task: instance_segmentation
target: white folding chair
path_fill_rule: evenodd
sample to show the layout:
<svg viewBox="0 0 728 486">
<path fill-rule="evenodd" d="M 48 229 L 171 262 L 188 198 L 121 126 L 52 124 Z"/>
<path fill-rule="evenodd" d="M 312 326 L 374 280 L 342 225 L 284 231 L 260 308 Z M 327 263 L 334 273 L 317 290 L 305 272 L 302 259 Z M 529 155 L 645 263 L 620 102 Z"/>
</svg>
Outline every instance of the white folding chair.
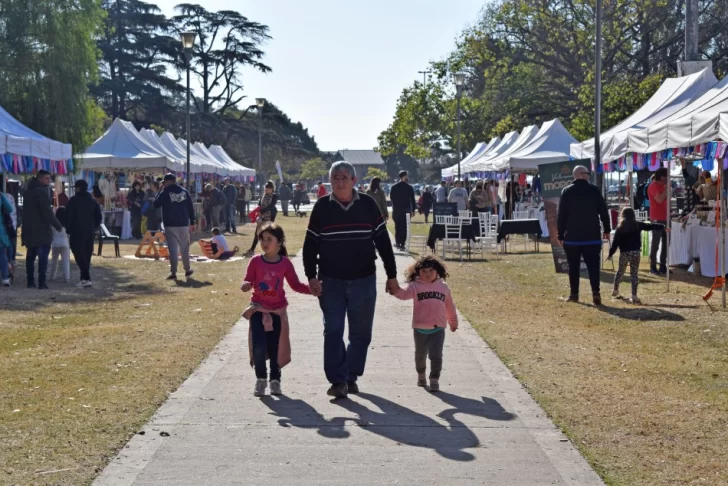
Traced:
<svg viewBox="0 0 728 486">
<path fill-rule="evenodd" d="M 475 239 L 476 243 L 476 247 L 480 247 L 483 258 L 486 246 L 494 246 L 497 242 L 497 216 L 486 213 L 478 213 L 480 236 Z M 495 230 L 494 228 L 490 218 L 495 218 Z"/>
<path fill-rule="evenodd" d="M 445 218 L 448 216 L 442 215 L 436 215 L 435 218 L 435 224 L 445 225 Z"/>
<path fill-rule="evenodd" d="M 472 212 L 469 210 L 460 210 L 458 211 L 458 215 L 461 219 L 465 220 L 468 220 L 472 218 Z"/>
<path fill-rule="evenodd" d="M 646 221 L 649 219 L 648 215 L 648 211 L 644 210 L 637 210 L 635 216 L 636 214 L 636 220 L 642 222 Z"/>
<path fill-rule="evenodd" d="M 446 216 L 444 225 L 445 227 L 445 233 L 443 241 L 443 259 L 446 259 L 446 251 L 449 250 L 454 253 L 456 246 L 459 253 L 461 262 L 462 260 L 462 224 L 463 220 L 461 218 L 453 216 Z"/>
<path fill-rule="evenodd" d="M 533 219 L 529 217 L 529 211 L 527 210 L 525 211 L 514 211 L 513 214 L 513 218 L 511 219 L 517 220 Z"/>
<path fill-rule="evenodd" d="M 423 243 L 420 250 L 423 254 L 426 248 L 427 237 L 423 236 L 413 235 L 411 233 L 411 215 L 407 213 L 406 217 L 407 231 L 407 235 L 405 245 L 405 251 L 410 254 L 410 246 L 413 239 L 416 241 Z"/>
</svg>

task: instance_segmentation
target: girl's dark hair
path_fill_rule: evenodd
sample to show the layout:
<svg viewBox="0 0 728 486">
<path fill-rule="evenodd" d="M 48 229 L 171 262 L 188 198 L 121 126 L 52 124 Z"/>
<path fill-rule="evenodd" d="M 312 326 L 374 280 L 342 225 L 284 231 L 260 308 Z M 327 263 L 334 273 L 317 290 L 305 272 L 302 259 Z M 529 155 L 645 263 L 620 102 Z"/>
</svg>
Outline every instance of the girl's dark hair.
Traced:
<svg viewBox="0 0 728 486">
<path fill-rule="evenodd" d="M 258 232 L 258 236 L 260 239 L 265 232 L 269 233 L 278 240 L 281 245 L 278 254 L 282 256 L 288 257 L 288 253 L 285 245 L 286 241 L 284 232 L 281 226 L 273 222 L 270 222 L 263 224 Z"/>
<path fill-rule="evenodd" d="M 629 207 L 624 207 L 621 213 L 620 220 L 616 229 L 618 231 L 623 233 L 628 232 L 633 232 L 638 230 L 638 224 L 636 218 L 635 210 Z"/>
<path fill-rule="evenodd" d="M 273 182 L 269 180 L 265 185 L 264 187 L 267 188 L 274 189 L 275 187 Z"/>
<path fill-rule="evenodd" d="M 413 282 L 418 278 L 420 269 L 433 268 L 441 279 L 447 279 L 449 276 L 447 269 L 442 261 L 433 255 L 426 255 L 421 257 L 406 270 L 406 280 L 409 282 Z"/>
<path fill-rule="evenodd" d="M 61 224 L 64 228 L 66 228 L 67 220 L 66 211 L 67 211 L 65 207 L 61 206 L 59 207 L 58 207 L 55 214 L 56 218 Z"/>
<path fill-rule="evenodd" d="M 380 189 L 381 179 L 378 177 L 373 177 L 371 180 L 370 185 L 370 189 L 372 192 L 376 192 Z"/>
<path fill-rule="evenodd" d="M 132 189 L 137 186 L 140 188 L 141 188 L 141 182 L 137 180 L 138 181 L 134 181 L 132 185 Z"/>
</svg>

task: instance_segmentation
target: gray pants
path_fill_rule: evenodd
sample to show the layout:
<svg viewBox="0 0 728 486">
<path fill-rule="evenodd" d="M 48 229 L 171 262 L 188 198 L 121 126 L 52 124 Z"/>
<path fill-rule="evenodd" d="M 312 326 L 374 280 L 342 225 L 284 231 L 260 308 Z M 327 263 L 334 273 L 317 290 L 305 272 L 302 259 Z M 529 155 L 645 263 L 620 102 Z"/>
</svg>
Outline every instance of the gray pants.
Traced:
<svg viewBox="0 0 728 486">
<path fill-rule="evenodd" d="M 429 379 L 439 379 L 442 368 L 443 354 L 443 349 L 446 329 L 432 334 L 423 334 L 413 329 L 415 345 L 415 360 L 416 370 L 418 374 L 423 374 L 426 370 L 426 360 L 429 354 L 431 365 Z"/>
<path fill-rule="evenodd" d="M 184 270 L 189 272 L 190 268 L 190 233 L 189 227 L 185 226 L 186 227 L 165 227 L 165 232 L 170 258 L 171 273 L 176 274 L 178 265 L 178 256 L 181 252 Z"/>
<path fill-rule="evenodd" d="M 289 204 L 289 200 L 282 200 L 281 202 L 282 212 L 284 216 L 288 216 Z"/>
<path fill-rule="evenodd" d="M 220 227 L 220 214 L 224 206 L 222 205 L 217 205 L 212 207 L 211 216 L 212 221 L 211 222 L 211 228 L 214 227 Z"/>
</svg>

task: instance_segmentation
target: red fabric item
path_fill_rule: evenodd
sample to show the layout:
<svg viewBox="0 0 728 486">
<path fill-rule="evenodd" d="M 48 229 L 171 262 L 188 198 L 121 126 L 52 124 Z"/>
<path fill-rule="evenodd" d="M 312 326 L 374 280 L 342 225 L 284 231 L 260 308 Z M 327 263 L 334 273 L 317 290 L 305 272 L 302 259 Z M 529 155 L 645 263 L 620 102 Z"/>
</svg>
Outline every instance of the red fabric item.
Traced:
<svg viewBox="0 0 728 486">
<path fill-rule="evenodd" d="M 649 216 L 652 221 L 667 221 L 667 198 L 662 203 L 658 203 L 655 199 L 655 197 L 666 192 L 666 185 L 661 184 L 653 181 L 648 188 L 648 194 L 650 205 L 650 212 Z"/>
<path fill-rule="evenodd" d="M 327 195 L 327 191 L 325 186 L 322 183 L 319 187 L 317 195 L 319 199 L 320 198 L 323 197 Z"/>
<path fill-rule="evenodd" d="M 518 180 L 518 184 L 525 187 L 527 184 L 527 177 L 525 173 L 521 173 L 519 176 Z"/>
<path fill-rule="evenodd" d="M 247 215 L 250 221 L 256 221 L 260 212 L 261 208 L 259 207 L 257 207 Z"/>
</svg>

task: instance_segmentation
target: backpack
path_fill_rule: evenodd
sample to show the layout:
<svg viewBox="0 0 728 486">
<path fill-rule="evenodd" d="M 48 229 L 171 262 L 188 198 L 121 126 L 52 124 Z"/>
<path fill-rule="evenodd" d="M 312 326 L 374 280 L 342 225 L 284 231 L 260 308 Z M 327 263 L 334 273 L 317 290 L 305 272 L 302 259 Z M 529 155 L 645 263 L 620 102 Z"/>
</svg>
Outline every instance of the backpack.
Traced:
<svg viewBox="0 0 728 486">
<path fill-rule="evenodd" d="M 649 200 L 647 192 L 651 181 L 647 181 L 639 185 L 636 192 L 635 197 L 635 201 L 636 209 L 649 209 Z"/>
</svg>

